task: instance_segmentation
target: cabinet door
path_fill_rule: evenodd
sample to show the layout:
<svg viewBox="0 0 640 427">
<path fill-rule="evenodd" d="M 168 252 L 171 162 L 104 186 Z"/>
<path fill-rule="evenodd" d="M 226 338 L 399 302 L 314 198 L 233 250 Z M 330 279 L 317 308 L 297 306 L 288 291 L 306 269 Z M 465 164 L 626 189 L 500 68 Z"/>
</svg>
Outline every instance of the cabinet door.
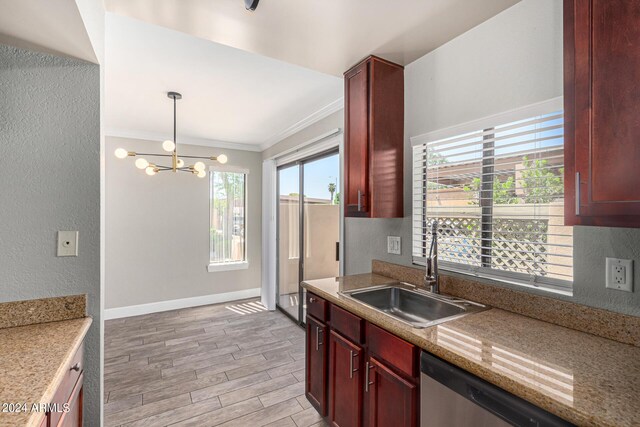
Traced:
<svg viewBox="0 0 640 427">
<path fill-rule="evenodd" d="M 329 420 L 332 426 L 347 427 L 359 427 L 362 423 L 362 417 L 363 387 L 361 379 L 361 364 L 363 360 L 363 349 L 335 332 L 331 330 L 330 338 L 329 383 Z"/>
<path fill-rule="evenodd" d="M 640 162 L 640 44 L 640 2 L 617 0 L 564 0 L 565 96 L 565 224 L 640 227 L 640 174 L 637 169 Z"/>
<path fill-rule="evenodd" d="M 58 424 L 58 427 L 82 427 L 83 421 L 83 414 L 82 410 L 83 402 L 83 374 L 81 374 L 68 401 L 69 410 L 62 415 Z"/>
<path fill-rule="evenodd" d="M 48 413 L 47 413 L 41 422 L 40 427 L 48 427 L 49 425 L 49 418 L 50 418 Z"/>
<path fill-rule="evenodd" d="M 346 216 L 369 216 L 369 72 L 369 62 L 366 61 L 345 74 L 345 188 L 344 203 Z"/>
<path fill-rule="evenodd" d="M 366 388 L 368 402 L 368 426 L 373 427 L 383 427 L 387 426 L 402 427 L 416 427 L 419 421 L 418 392 L 418 386 L 395 373 L 373 357 L 369 357 L 365 368 L 367 372 L 365 380 L 367 381 Z"/>
<path fill-rule="evenodd" d="M 306 320 L 307 335 L 306 346 L 306 380 L 305 389 L 306 397 L 322 416 L 326 416 L 327 410 L 327 365 L 326 326 L 312 317 L 307 315 Z"/>
</svg>

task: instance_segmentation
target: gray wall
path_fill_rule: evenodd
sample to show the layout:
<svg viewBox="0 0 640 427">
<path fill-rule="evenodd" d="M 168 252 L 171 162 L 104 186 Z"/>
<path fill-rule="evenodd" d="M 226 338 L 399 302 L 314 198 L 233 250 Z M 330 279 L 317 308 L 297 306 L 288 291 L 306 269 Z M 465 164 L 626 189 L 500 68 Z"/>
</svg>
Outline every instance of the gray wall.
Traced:
<svg viewBox="0 0 640 427">
<path fill-rule="evenodd" d="M 562 95 L 562 2 L 557 0 L 524 0 L 519 3 L 407 66 L 405 70 L 405 218 L 375 220 L 347 218 L 345 222 L 345 273 L 352 274 L 370 271 L 372 258 L 411 266 L 411 148 L 410 137 L 441 129 L 546 100 Z M 629 293 L 605 289 L 604 257 L 615 257 L 635 260 L 635 288 L 640 289 L 640 230 L 602 228 L 596 227 L 576 227 L 574 233 L 574 297 L 555 296 L 588 305 L 640 316 L 640 292 Z M 386 254 L 386 239 L 388 235 L 402 236 L 402 256 Z"/>
<path fill-rule="evenodd" d="M 613 228 L 603 227 L 588 227 L 576 226 L 574 230 L 574 300 L 580 303 L 619 312 L 640 316 L 640 229 Z M 634 292 L 630 293 L 605 288 L 605 257 L 610 257 L 634 260 Z"/>
<path fill-rule="evenodd" d="M 86 338 L 85 401 L 86 426 L 99 426 L 101 393 L 100 388 L 100 159 L 99 107 L 100 97 L 99 66 L 78 60 L 67 59 L 0 45 L 0 183 L 0 219 L 0 236 L 3 246 L 0 258 L 1 302 L 88 293 L 88 313 L 95 320 Z M 79 230 L 79 256 L 67 258 L 55 257 L 57 230 Z"/>
<path fill-rule="evenodd" d="M 133 158 L 117 159 L 114 155 L 115 148 L 122 147 L 129 151 L 148 152 L 162 152 L 161 142 L 106 137 L 106 256 L 105 309 L 109 309 L 260 288 L 261 284 L 261 192 L 261 154 L 257 152 L 231 150 L 180 144 L 179 150 L 181 154 L 208 156 L 224 153 L 229 157 L 227 167 L 234 166 L 249 170 L 247 190 L 248 203 L 247 233 L 248 269 L 207 273 L 209 261 L 209 181 L 189 174 L 164 172 L 151 177 L 135 167 Z"/>
</svg>

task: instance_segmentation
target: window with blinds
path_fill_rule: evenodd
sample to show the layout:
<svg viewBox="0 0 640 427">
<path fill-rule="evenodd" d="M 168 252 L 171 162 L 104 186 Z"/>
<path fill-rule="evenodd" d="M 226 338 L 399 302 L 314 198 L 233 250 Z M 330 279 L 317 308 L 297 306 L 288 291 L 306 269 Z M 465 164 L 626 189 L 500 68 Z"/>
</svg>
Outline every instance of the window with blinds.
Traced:
<svg viewBox="0 0 640 427">
<path fill-rule="evenodd" d="M 564 226 L 563 143 L 563 112 L 559 111 L 504 123 L 495 123 L 477 130 L 447 138 L 418 143 L 413 149 L 413 255 L 415 263 L 424 263 L 431 243 L 430 229 L 433 221 L 438 221 L 439 264 L 441 268 L 515 283 L 569 289 L 573 279 L 573 228 Z"/>
</svg>

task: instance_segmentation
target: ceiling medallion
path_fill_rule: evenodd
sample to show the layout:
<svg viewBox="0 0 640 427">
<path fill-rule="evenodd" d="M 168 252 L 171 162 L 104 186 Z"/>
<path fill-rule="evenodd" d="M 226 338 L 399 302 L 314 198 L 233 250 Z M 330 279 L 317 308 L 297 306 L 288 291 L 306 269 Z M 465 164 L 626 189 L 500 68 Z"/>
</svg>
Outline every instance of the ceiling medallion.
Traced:
<svg viewBox="0 0 640 427">
<path fill-rule="evenodd" d="M 203 156 L 178 156 L 177 150 L 176 131 L 176 106 L 177 100 L 182 99 L 182 94 L 175 92 L 168 92 L 167 96 L 173 100 L 173 140 L 166 140 L 162 143 L 162 147 L 166 153 L 140 153 L 128 151 L 122 147 L 115 150 L 115 156 L 120 159 L 130 157 L 143 156 L 171 158 L 171 165 L 163 165 L 150 162 L 142 157 L 136 159 L 135 164 L 137 168 L 145 171 L 147 175 L 152 176 L 159 172 L 169 171 L 176 172 L 180 171 L 194 174 L 200 178 L 206 177 L 206 166 L 202 161 L 198 161 L 191 165 L 185 165 L 184 159 L 197 159 L 217 161 L 222 164 L 227 163 L 227 156 L 223 154 L 216 156 L 205 157 Z"/>
</svg>

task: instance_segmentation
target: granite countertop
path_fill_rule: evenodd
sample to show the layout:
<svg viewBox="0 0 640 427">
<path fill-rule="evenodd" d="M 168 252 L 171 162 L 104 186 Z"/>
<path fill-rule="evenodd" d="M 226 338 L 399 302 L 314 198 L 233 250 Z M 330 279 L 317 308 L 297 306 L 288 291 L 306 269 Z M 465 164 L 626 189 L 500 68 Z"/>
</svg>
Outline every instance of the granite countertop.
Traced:
<svg viewBox="0 0 640 427">
<path fill-rule="evenodd" d="M 640 406 L 636 402 L 640 393 L 640 348 L 581 332 L 495 308 L 424 329 L 416 329 L 343 296 L 339 292 L 396 282 L 397 280 L 373 274 L 364 274 L 352 276 L 305 281 L 302 286 L 333 303 L 346 309 L 435 355 L 577 425 L 596 426 L 640 426 Z"/>
<path fill-rule="evenodd" d="M 81 318 L 0 329 L 0 405 L 6 403 L 25 403 L 29 405 L 36 403 L 50 403 L 66 372 L 67 366 L 82 342 L 93 319 L 85 317 Z M 29 412 L 7 413 L 6 408 L 0 407 L 0 425 L 4 427 L 15 426 L 39 426 L 45 414 L 41 412 Z"/>
</svg>

